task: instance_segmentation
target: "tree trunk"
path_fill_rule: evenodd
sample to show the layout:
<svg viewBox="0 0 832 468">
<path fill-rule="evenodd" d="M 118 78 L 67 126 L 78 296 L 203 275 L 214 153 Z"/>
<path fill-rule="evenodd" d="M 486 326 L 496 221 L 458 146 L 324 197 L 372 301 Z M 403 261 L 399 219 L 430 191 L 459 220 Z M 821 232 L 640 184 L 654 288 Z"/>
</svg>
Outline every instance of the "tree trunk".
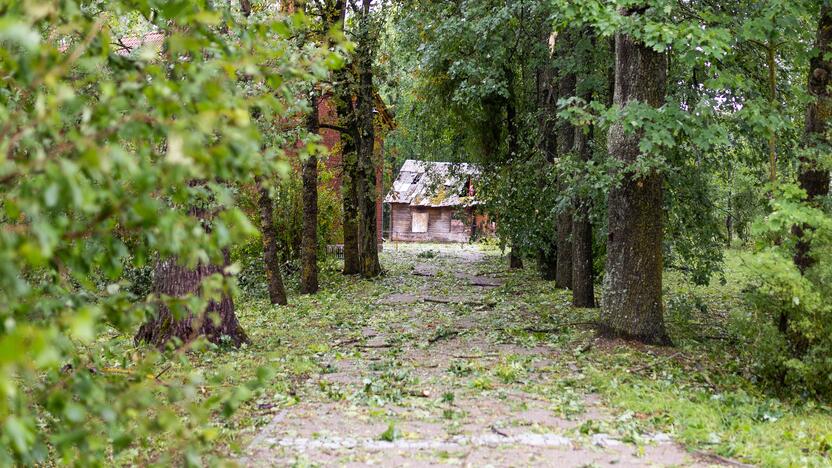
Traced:
<svg viewBox="0 0 832 468">
<path fill-rule="evenodd" d="M 219 302 L 211 300 L 206 309 L 198 313 L 185 309 L 182 303 L 183 313 L 176 312 L 176 318 L 170 309 L 161 302 L 156 305 L 157 314 L 141 326 L 135 337 L 135 342 L 145 342 L 162 349 L 170 343 L 177 347 L 189 343 L 200 336 L 204 336 L 210 341 L 216 344 L 230 343 L 236 347 L 250 341 L 237 320 L 232 299 L 229 295 L 223 294 Z M 214 274 L 223 274 L 224 267 L 230 263 L 227 252 L 224 252 L 224 265 L 202 264 L 193 269 L 178 264 L 174 257 L 156 262 L 152 288 L 154 294 L 174 298 L 183 298 L 192 294 L 199 294 L 202 282 L 207 277 Z"/>
<path fill-rule="evenodd" d="M 335 101 L 338 118 L 341 124 L 347 131 L 341 131 L 342 169 L 342 177 L 341 182 L 343 221 L 342 225 L 343 235 L 343 255 L 344 263 L 343 274 L 348 275 L 360 274 L 360 261 L 358 237 L 359 219 L 358 204 L 356 186 L 358 177 L 357 168 L 357 151 L 356 147 L 358 134 L 356 126 L 355 98 L 353 89 L 350 85 L 350 67 L 346 67 L 335 72 Z M 327 25 L 329 27 L 336 23 L 341 32 L 344 33 L 344 21 L 346 13 L 347 3 L 342 0 L 337 0 L 332 4 Z"/>
<path fill-rule="evenodd" d="M 638 177 L 626 166 L 622 171 L 620 184 L 610 189 L 608 201 L 608 228 L 607 259 L 603 305 L 600 317 L 600 330 L 603 334 L 633 339 L 652 344 L 671 344 L 663 322 L 662 279 L 663 260 L 662 253 L 663 223 L 662 202 L 663 177 L 658 171 Z M 636 100 L 657 108 L 664 103 L 667 68 L 667 57 L 636 41 L 624 33 L 617 33 L 616 38 L 616 62 L 614 104 L 620 108 Z M 617 121 L 610 126 L 608 140 L 608 151 L 611 157 L 627 166 L 632 165 L 640 156 L 639 144 L 642 133 L 626 133 L 623 122 Z"/>
<path fill-rule="evenodd" d="M 310 153 L 303 163 L 302 173 L 303 191 L 303 215 L 302 226 L 303 234 L 301 242 L 301 260 L 302 266 L 300 284 L 300 292 L 304 294 L 313 294 L 317 292 L 318 286 L 317 252 L 318 248 L 317 230 L 318 204 L 317 181 L 318 177 L 317 170 L 317 156 Z M 308 116 L 307 129 L 311 135 L 317 135 L 319 130 L 318 115 L 318 101 L 314 94 L 311 100 L 311 109 Z"/>
<path fill-rule="evenodd" d="M 556 279 L 557 267 L 557 248 L 556 243 L 552 242 L 553 245 L 548 247 L 552 250 L 540 249 L 538 250 L 537 261 L 538 269 L 541 279 L 548 281 L 553 281 Z"/>
<path fill-rule="evenodd" d="M 523 269 L 523 264 L 522 257 L 517 253 L 513 247 L 512 247 L 509 253 L 509 269 Z"/>
<path fill-rule="evenodd" d="M 540 138 L 539 148 L 544 157 L 544 160 L 539 181 L 541 190 L 545 189 L 547 185 L 552 183 L 550 177 L 552 170 L 552 165 L 556 156 L 556 131 L 555 126 L 557 93 L 555 79 L 554 67 L 551 62 L 550 39 L 552 32 L 548 22 L 540 34 L 540 41 L 542 46 L 549 50 L 549 60 L 543 62 L 537 71 L 537 104 L 539 116 L 538 123 Z M 549 281 L 555 280 L 557 269 L 557 235 L 556 226 L 551 225 L 547 216 L 544 223 L 545 234 L 544 238 L 545 246 L 539 249 L 537 257 L 538 269 L 542 279 Z"/>
<path fill-rule="evenodd" d="M 558 288 L 572 289 L 572 221 L 573 209 L 571 201 L 563 210 L 558 213 L 557 220 L 557 265 L 555 283 Z M 569 122 L 559 122 L 557 129 L 557 150 L 559 158 L 564 158 L 573 150 L 575 129 Z M 561 99 L 574 96 L 576 84 L 576 77 L 574 72 L 570 70 L 563 70 L 561 74 L 558 87 L 558 97 Z M 564 50 L 569 49 L 574 42 L 568 40 L 560 47 Z"/>
<path fill-rule="evenodd" d="M 374 161 L 375 134 L 374 127 L 374 109 L 373 74 L 372 67 L 376 41 L 374 32 L 370 31 L 370 8 L 371 0 L 363 0 L 362 8 L 361 29 L 357 49 L 357 58 L 359 81 L 358 95 L 356 104 L 358 130 L 359 134 L 357 166 L 358 177 L 356 186 L 359 212 L 359 226 L 358 233 L 361 276 L 369 278 L 381 274 L 381 269 L 378 255 L 376 201 L 376 173 Z"/>
<path fill-rule="evenodd" d="M 813 99 L 808 105 L 805 129 L 806 146 L 814 153 L 826 151 L 830 142 L 827 134 L 832 112 L 832 94 L 830 94 L 830 85 L 832 81 L 832 6 L 822 5 L 816 38 L 814 44 L 817 54 L 811 58 L 808 80 L 808 93 Z M 826 196 L 829 192 L 830 183 L 829 170 L 819 167 L 815 155 L 801 156 L 798 178 L 799 184 L 807 192 L 807 202 L 817 206 L 819 198 Z M 803 273 L 815 263 L 815 259 L 811 256 L 809 242 L 804 239 L 805 226 L 795 226 L 794 231 L 798 239 L 794 261 L 799 270 Z"/>
<path fill-rule="evenodd" d="M 358 236 L 359 218 L 357 191 L 358 174 L 357 169 L 357 155 L 351 137 L 341 137 L 345 139 L 343 146 L 342 161 L 343 168 L 342 183 L 343 215 L 343 240 L 344 274 L 351 275 L 360 273 L 360 260 Z"/>
<path fill-rule="evenodd" d="M 580 197 L 575 200 L 575 212 L 573 217 L 572 236 L 572 289 L 573 307 L 595 308 L 592 244 L 592 226 L 589 219 L 590 207 L 590 199 L 586 197 Z M 585 165 L 591 158 L 591 148 L 589 144 L 592 134 L 591 126 L 587 134 L 582 128 L 575 128 L 575 151 Z"/>
<path fill-rule="evenodd" d="M 268 187 L 264 186 L 260 180 L 257 181 L 259 196 L 258 203 L 259 207 L 261 231 L 263 246 L 263 255 L 264 267 L 267 279 L 270 302 L 276 305 L 287 305 L 288 303 L 280 269 L 278 255 L 278 251 L 277 234 L 275 226 L 273 208 L 273 202 Z"/>
</svg>

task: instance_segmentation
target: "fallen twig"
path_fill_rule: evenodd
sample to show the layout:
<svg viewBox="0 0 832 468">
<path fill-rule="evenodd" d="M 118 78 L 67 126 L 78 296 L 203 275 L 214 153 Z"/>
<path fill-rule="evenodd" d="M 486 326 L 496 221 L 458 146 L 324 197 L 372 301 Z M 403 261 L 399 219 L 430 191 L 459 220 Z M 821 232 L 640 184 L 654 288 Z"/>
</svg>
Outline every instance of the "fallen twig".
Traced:
<svg viewBox="0 0 832 468">
<path fill-rule="evenodd" d="M 354 346 L 357 348 L 366 348 L 370 349 L 383 348 L 389 348 L 393 346 L 393 345 L 385 343 L 383 344 L 361 344 Z"/>
<path fill-rule="evenodd" d="M 475 359 L 495 357 L 499 357 L 501 355 L 498 353 L 484 353 L 486 354 L 472 355 L 452 355 L 451 357 L 459 359 Z"/>
<path fill-rule="evenodd" d="M 428 344 L 432 344 L 443 339 L 456 337 L 460 332 L 456 330 L 451 330 L 438 333 L 432 337 L 428 339 Z"/>
<path fill-rule="evenodd" d="M 155 375 L 155 379 L 158 380 L 173 367 L 170 364 L 167 366 L 158 373 Z"/>
<path fill-rule="evenodd" d="M 490 427 L 490 430 L 494 433 L 499 435 L 503 437 L 508 437 L 510 436 L 506 433 L 497 428 L 496 426 L 492 424 Z"/>
</svg>

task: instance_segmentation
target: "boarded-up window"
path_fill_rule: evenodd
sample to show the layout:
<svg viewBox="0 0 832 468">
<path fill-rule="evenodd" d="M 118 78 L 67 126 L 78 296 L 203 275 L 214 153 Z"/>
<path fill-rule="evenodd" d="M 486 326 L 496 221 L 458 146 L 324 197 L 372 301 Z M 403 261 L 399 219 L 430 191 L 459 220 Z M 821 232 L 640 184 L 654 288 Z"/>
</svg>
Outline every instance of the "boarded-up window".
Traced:
<svg viewBox="0 0 832 468">
<path fill-rule="evenodd" d="M 428 228 L 428 212 L 415 212 L 415 210 L 412 214 L 412 229 L 411 229 L 413 233 L 423 233 L 427 232 Z"/>
</svg>

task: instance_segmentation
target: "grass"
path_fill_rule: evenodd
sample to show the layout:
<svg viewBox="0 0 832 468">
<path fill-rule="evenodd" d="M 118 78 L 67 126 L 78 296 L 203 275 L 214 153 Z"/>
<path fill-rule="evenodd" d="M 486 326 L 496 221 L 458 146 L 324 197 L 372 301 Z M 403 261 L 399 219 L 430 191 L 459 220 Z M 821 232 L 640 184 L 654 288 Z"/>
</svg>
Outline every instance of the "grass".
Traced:
<svg viewBox="0 0 832 468">
<path fill-rule="evenodd" d="M 666 281 L 667 321 L 676 348 L 654 348 L 595 338 L 591 327 L 558 325 L 593 320 L 598 311 L 570 308 L 568 294 L 537 278 L 532 264 L 524 270 L 504 273 L 505 285 L 486 292 L 483 301 L 495 303 L 485 322 L 478 323 L 493 341 L 531 347 L 547 345 L 554 361 L 546 370 L 552 377 L 544 384 L 529 382 L 533 362 L 524 356 L 504 355 L 491 367 L 462 359 L 451 359 L 443 365 L 443 377 L 459 384 L 455 392 L 498 392 L 517 387 L 545 398 L 554 412 L 565 417 L 577 417 L 585 411 L 588 395 L 598 395 L 615 416 L 609 420 L 584 423 L 577 431 L 585 435 L 604 431 L 641 445 L 646 434 L 667 433 L 693 451 L 702 451 L 766 466 L 831 466 L 832 453 L 832 409 L 814 401 L 781 401 L 757 387 L 736 354 L 729 324 L 730 311 L 742 306 L 740 295 L 742 284 L 737 257 L 728 252 L 724 284 L 717 278 L 709 286 L 693 286 L 677 273 L 669 272 Z M 213 377 L 216 391 L 233 388 L 252 379 L 259 369 L 269 369 L 267 383 L 238 399 L 233 417 L 214 416 L 213 452 L 220 456 L 237 456 L 278 410 L 300 403 L 310 392 L 307 382 L 333 371 L 344 358 L 361 358 L 361 349 L 340 344 L 360 338 L 369 329 L 394 328 L 412 313 L 432 321 L 432 334 L 420 337 L 400 329 L 381 360 L 373 362 L 371 375 L 360 390 L 318 381 L 313 387 L 325 400 L 378 407 L 378 418 L 388 418 L 383 408 L 414 398 L 408 392 L 419 382 L 399 359 L 402 345 L 429 346 L 429 340 L 452 339 L 452 316 L 470 313 L 474 306 L 462 305 L 433 313 L 430 305 L 419 303 L 381 309 L 372 306 L 394 292 L 419 292 L 424 280 L 409 274 L 415 261 L 429 261 L 444 273 L 453 269 L 440 254 L 418 259 L 409 245 L 388 248 L 381 258 L 388 274 L 375 282 L 340 275 L 332 262 L 321 273 L 321 292 L 313 297 L 292 294 L 290 307 L 272 307 L 262 298 L 238 298 L 238 316 L 253 343 L 239 350 L 211 351 L 192 355 L 190 366 L 177 364 L 167 375 L 172 381 L 195 369 Z M 454 406 L 455 393 L 435 395 L 435 402 L 419 403 L 432 408 L 451 425 L 463 410 Z M 143 450 L 126 453 L 118 461 L 124 464 L 151 461 L 150 453 L 170 449 L 162 436 Z M 439 291 L 452 296 L 459 286 L 455 277 L 448 273 L 437 276 Z M 495 254 L 476 266 L 480 271 L 505 272 L 503 261 Z M 558 329 L 547 333 L 525 331 L 530 326 Z M 396 437 L 393 423 L 380 438 Z"/>
</svg>

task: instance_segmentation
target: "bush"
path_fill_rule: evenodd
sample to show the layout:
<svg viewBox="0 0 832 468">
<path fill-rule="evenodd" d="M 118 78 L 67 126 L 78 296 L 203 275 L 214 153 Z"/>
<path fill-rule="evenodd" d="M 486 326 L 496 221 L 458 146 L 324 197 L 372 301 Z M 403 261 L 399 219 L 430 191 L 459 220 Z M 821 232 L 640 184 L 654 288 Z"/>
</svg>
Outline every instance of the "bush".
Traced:
<svg viewBox="0 0 832 468">
<path fill-rule="evenodd" d="M 782 196 L 772 202 L 773 212 L 754 225 L 753 232 L 764 240 L 755 253 L 745 256 L 744 263 L 750 280 L 745 292 L 749 308 L 734 315 L 737 331 L 750 342 L 743 348 L 751 370 L 768 384 L 782 390 L 795 390 L 807 397 L 816 397 L 828 400 L 832 395 L 832 289 L 832 218 L 822 210 L 807 205 L 801 198 L 801 191 L 793 187 L 787 187 Z M 811 241 L 811 254 L 816 262 L 802 274 L 792 261 L 797 239 L 793 234 L 792 226 L 805 225 L 806 239 Z"/>
</svg>

